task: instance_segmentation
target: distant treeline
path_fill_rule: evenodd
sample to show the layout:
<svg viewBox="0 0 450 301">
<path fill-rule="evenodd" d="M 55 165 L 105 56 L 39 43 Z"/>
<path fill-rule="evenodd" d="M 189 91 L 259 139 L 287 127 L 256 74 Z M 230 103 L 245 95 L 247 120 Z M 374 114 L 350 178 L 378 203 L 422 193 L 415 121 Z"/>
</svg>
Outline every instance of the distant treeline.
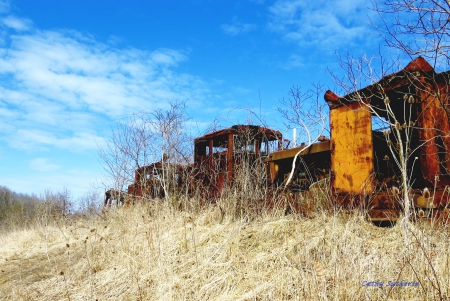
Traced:
<svg viewBox="0 0 450 301">
<path fill-rule="evenodd" d="M 48 190 L 41 195 L 17 193 L 6 187 L 0 185 L 0 231 L 5 232 L 32 227 L 39 225 L 45 226 L 50 222 L 55 222 L 55 221 L 76 215 L 91 215 L 97 213 L 100 207 L 101 200 L 96 192 L 89 192 L 77 201 L 79 207 L 75 209 L 71 197 L 70 190 L 66 188 L 56 192 Z"/>
</svg>

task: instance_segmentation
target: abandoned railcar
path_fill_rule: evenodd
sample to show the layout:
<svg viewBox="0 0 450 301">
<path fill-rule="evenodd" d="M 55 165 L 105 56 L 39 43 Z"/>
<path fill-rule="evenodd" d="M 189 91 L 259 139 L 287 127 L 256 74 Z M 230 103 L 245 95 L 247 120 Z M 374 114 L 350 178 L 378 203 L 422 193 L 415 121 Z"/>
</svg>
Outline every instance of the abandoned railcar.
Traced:
<svg viewBox="0 0 450 301">
<path fill-rule="evenodd" d="M 401 148 L 404 156 L 408 156 L 407 164 L 408 184 L 412 188 L 409 194 L 419 215 L 424 216 L 447 213 L 446 209 L 449 204 L 450 165 L 449 82 L 450 72 L 436 73 L 429 63 L 420 57 L 408 64 L 403 70 L 385 77 L 378 82 L 353 93 L 340 97 L 331 91 L 327 91 L 324 97 L 330 108 L 330 141 L 323 140 L 306 148 L 302 147 L 273 153 L 266 159 L 269 186 L 283 186 L 290 173 L 295 155 L 299 153 L 293 179 L 285 189 L 291 190 L 291 195 L 327 177 L 328 189 L 335 204 L 348 208 L 363 207 L 369 211 L 372 220 L 396 219 L 402 207 L 399 185 L 402 178 L 398 161 L 398 154 Z M 392 135 L 392 125 L 400 129 L 400 136 Z M 377 128 L 374 119 L 385 124 L 387 128 Z"/>
<path fill-rule="evenodd" d="M 195 177 L 199 186 L 205 188 L 201 195 L 213 198 L 219 196 L 225 186 L 229 187 L 233 185 L 236 170 L 243 168 L 252 168 L 258 159 L 267 157 L 269 153 L 275 150 L 281 150 L 282 146 L 282 134 L 278 131 L 264 127 L 249 125 L 236 125 L 229 128 L 207 134 L 194 140 L 194 167 Z"/>
<path fill-rule="evenodd" d="M 225 186 L 230 187 L 233 183 L 235 171 L 245 164 L 246 168 L 252 168 L 257 160 L 264 158 L 272 151 L 281 149 L 282 143 L 282 134 L 278 131 L 263 127 L 251 125 L 234 125 L 234 126 L 209 133 L 194 140 L 194 159 L 193 164 L 186 166 L 174 165 L 164 160 L 138 168 L 135 173 L 134 183 L 128 186 L 128 194 L 133 200 L 150 198 L 162 198 L 169 192 L 174 192 L 181 189 L 185 193 L 192 195 L 197 194 L 206 199 L 212 200 L 218 197 Z"/>
<path fill-rule="evenodd" d="M 402 174 L 398 162 L 400 153 L 408 158 L 406 164 L 408 186 L 412 188 L 408 193 L 419 216 L 428 216 L 446 214 L 449 203 L 450 169 L 450 122 L 449 86 L 450 72 L 437 73 L 424 58 L 419 57 L 408 64 L 404 69 L 383 78 L 378 82 L 362 89 L 341 97 L 330 91 L 325 92 L 324 98 L 330 109 L 330 138 L 320 137 L 315 144 L 282 150 L 283 137 L 279 131 L 252 125 L 239 125 L 207 134 L 194 140 L 194 163 L 189 166 L 178 166 L 171 168 L 174 184 L 165 184 L 165 188 L 172 187 L 176 189 L 182 186 L 189 194 L 198 193 L 205 199 L 218 198 L 225 187 L 232 187 L 238 170 L 255 167 L 254 163 L 264 161 L 267 191 L 266 198 L 273 198 L 275 193 L 293 196 L 288 201 L 299 202 L 296 196 L 319 187 L 334 205 L 346 208 L 365 208 L 373 220 L 395 220 L 402 210 L 401 192 Z M 164 171 L 162 162 L 137 169 L 135 182 L 129 186 L 128 192 L 135 196 L 162 197 L 160 176 Z"/>
<path fill-rule="evenodd" d="M 190 166 L 183 166 L 169 163 L 162 160 L 139 168 L 135 170 L 135 178 L 133 183 L 128 186 L 128 194 L 132 199 L 133 204 L 138 199 L 145 199 L 164 198 L 167 193 L 172 193 L 182 188 L 183 187 L 185 174 L 189 173 Z"/>
</svg>

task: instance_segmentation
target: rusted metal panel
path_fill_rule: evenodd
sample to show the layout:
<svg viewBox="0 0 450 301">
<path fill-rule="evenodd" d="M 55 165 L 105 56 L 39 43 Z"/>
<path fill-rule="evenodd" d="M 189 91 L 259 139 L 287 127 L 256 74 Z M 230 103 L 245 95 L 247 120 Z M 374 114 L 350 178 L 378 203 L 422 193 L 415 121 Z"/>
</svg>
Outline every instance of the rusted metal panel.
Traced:
<svg viewBox="0 0 450 301">
<path fill-rule="evenodd" d="M 232 179 L 233 177 L 233 157 L 234 153 L 233 134 L 231 133 L 229 134 L 228 135 L 228 143 L 227 162 L 227 171 L 228 175 L 227 177 L 228 179 Z"/>
<path fill-rule="evenodd" d="M 423 144 L 420 148 L 420 156 L 423 176 L 426 181 L 428 186 L 441 189 L 450 184 L 450 179 L 449 175 L 450 167 L 450 131 L 449 118 L 444 108 L 446 102 L 446 93 L 438 93 L 433 87 L 428 85 L 427 89 L 419 91 L 421 102 L 421 113 L 418 118 L 419 138 Z"/>
<path fill-rule="evenodd" d="M 279 165 L 272 161 L 270 162 L 269 163 L 269 170 L 270 174 L 268 178 L 270 178 L 270 184 L 274 183 L 276 179 L 278 176 L 279 169 Z"/>
<path fill-rule="evenodd" d="M 280 160 L 288 158 L 292 158 L 301 150 L 305 150 L 301 153 L 301 157 L 302 156 L 310 154 L 322 152 L 331 150 L 330 149 L 330 142 L 329 140 L 327 141 L 320 142 L 310 145 L 312 146 L 306 147 L 307 146 L 302 146 L 290 149 L 274 152 L 270 154 L 266 161 L 267 162 Z"/>
<path fill-rule="evenodd" d="M 332 143 L 331 150 L 332 187 L 335 193 L 364 194 L 368 194 L 372 192 L 372 184 L 370 180 L 373 170 L 372 124 L 371 119 L 371 114 L 365 105 L 358 102 L 355 102 L 330 110 L 330 126 Z"/>
</svg>

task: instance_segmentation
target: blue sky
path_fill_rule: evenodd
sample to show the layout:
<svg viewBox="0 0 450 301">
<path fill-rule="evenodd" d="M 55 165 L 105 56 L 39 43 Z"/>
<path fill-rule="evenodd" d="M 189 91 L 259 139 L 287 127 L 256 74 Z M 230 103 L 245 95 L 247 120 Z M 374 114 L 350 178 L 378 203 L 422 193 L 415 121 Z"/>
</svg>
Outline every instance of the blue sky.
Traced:
<svg viewBox="0 0 450 301">
<path fill-rule="evenodd" d="M 220 119 L 223 126 L 246 122 L 248 114 L 244 107 L 259 113 L 261 100 L 261 116 L 274 128 L 285 131 L 283 121 L 276 111 L 280 98 L 287 97 L 288 90 L 294 86 L 309 88 L 312 83 L 321 82 L 326 88 L 335 89 L 326 68 L 339 73 L 339 64 L 336 54 L 376 55 L 380 39 L 369 25 L 368 16 L 374 15 L 367 7 L 371 4 L 363 0 L 330 1 L 246 0 L 239 1 L 221 0 L 150 1 L 20 0 L 0 1 L 0 184 L 18 192 L 39 194 L 48 189 L 57 190 L 67 186 L 75 198 L 93 187 L 98 187 L 105 177 L 98 158 L 98 148 L 110 134 L 111 126 L 126 116 L 140 110 L 165 109 L 169 101 L 185 101 L 192 126 L 192 135 L 200 135 L 214 119 Z"/>
</svg>

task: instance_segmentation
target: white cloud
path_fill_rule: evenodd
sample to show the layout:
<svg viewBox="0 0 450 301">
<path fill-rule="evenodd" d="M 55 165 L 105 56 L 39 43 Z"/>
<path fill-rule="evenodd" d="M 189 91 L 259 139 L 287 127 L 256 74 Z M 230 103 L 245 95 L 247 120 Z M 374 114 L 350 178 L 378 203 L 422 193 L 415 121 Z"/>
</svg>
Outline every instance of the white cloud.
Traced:
<svg viewBox="0 0 450 301">
<path fill-rule="evenodd" d="M 269 24 L 269 28 L 274 31 L 282 34 L 285 38 L 297 42 L 300 46 L 317 45 L 321 46 L 323 51 L 334 51 L 338 48 L 343 47 L 349 47 L 356 42 L 367 38 L 367 24 L 365 24 L 367 10 L 365 10 L 367 2 L 362 0 L 338 1 L 332 1 L 320 0 L 316 1 L 288 0 L 277 0 L 269 9 L 271 20 Z"/>
<path fill-rule="evenodd" d="M 8 27 L 18 31 L 26 31 L 32 28 L 33 24 L 31 20 L 23 18 L 19 18 L 15 16 L 11 15 L 10 15 L 1 19 L 2 22 Z M 1 6 L 0 9 L 1 11 Z"/>
<path fill-rule="evenodd" d="M 167 107 L 169 101 L 182 100 L 200 101 L 208 91 L 204 82 L 191 74 L 177 73 L 174 68 L 188 59 L 186 52 L 170 49 L 160 49 L 153 51 L 144 51 L 132 48 L 122 49 L 100 43 L 91 38 L 72 31 L 35 31 L 10 36 L 10 44 L 0 47 L 0 75 L 3 79 L 0 83 L 0 113 L 4 118 L 0 122 L 0 129 L 9 129 L 0 133 L 0 139 L 6 140 L 10 146 L 21 148 L 46 147 L 54 146 L 59 148 L 76 150 L 97 148 L 93 140 L 99 138 L 95 133 L 99 128 L 98 120 L 109 120 L 141 110 L 148 110 Z"/>
<path fill-rule="evenodd" d="M 17 137 L 11 141 L 11 146 L 15 148 L 24 149 L 32 149 L 38 146 L 44 149 L 51 147 L 72 151 L 89 150 L 93 150 L 97 149 L 97 141 L 103 140 L 103 138 L 86 132 L 66 133 L 54 133 L 49 131 L 29 129 L 20 129 L 13 134 Z"/>
<path fill-rule="evenodd" d="M 61 166 L 56 164 L 50 163 L 48 158 L 36 158 L 30 162 L 29 167 L 33 170 L 35 170 L 41 172 L 53 172 L 58 170 Z"/>
<path fill-rule="evenodd" d="M 296 54 L 292 54 L 289 58 L 287 62 L 284 66 L 284 68 L 288 69 L 298 67 L 303 67 L 305 66 L 305 62 L 304 57 L 301 56 Z"/>
<path fill-rule="evenodd" d="M 254 24 L 246 23 L 242 23 L 238 21 L 236 17 L 234 17 L 231 24 L 225 24 L 221 25 L 221 28 L 224 33 L 233 36 L 240 34 L 246 33 L 256 29 L 258 27 Z"/>
</svg>

